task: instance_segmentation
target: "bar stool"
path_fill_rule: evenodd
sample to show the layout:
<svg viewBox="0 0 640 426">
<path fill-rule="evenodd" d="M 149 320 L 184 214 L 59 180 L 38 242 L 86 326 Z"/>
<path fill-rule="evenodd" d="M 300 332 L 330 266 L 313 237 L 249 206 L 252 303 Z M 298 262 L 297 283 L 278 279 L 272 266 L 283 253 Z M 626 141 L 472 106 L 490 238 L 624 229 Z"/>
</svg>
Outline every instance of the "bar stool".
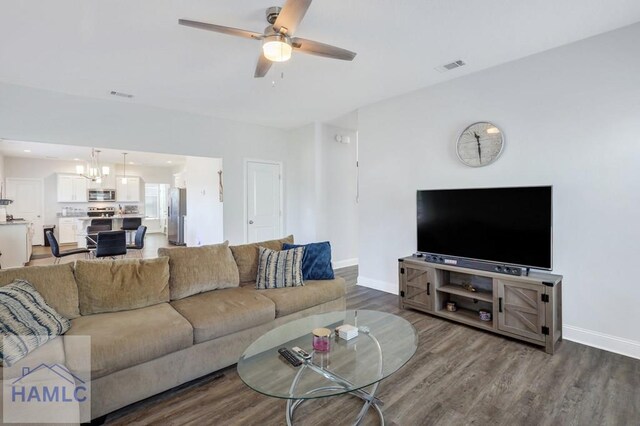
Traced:
<svg viewBox="0 0 640 426">
<path fill-rule="evenodd" d="M 90 225 L 91 226 L 108 226 L 108 230 L 112 230 L 113 220 L 111 219 L 92 219 Z"/>
<path fill-rule="evenodd" d="M 137 229 L 141 226 L 142 222 L 142 218 L 123 218 L 122 228 L 120 229 L 126 231 L 127 235 L 127 244 L 130 244 L 131 240 L 131 236 L 133 233 L 133 231 L 137 231 Z"/>
</svg>

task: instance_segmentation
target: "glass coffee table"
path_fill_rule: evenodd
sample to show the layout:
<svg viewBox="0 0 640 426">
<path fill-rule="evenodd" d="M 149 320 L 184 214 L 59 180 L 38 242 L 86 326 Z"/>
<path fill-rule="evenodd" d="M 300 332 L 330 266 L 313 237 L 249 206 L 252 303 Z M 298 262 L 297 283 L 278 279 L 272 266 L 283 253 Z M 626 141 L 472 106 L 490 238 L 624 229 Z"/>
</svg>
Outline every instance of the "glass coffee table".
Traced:
<svg viewBox="0 0 640 426">
<path fill-rule="evenodd" d="M 251 344 L 238 361 L 237 368 L 240 378 L 255 391 L 271 397 L 287 399 L 286 416 L 287 424 L 292 426 L 294 411 L 300 404 L 309 399 L 349 394 L 362 399 L 365 403 L 352 424 L 358 425 L 363 419 L 371 405 L 376 409 L 383 425 L 382 401 L 374 396 L 380 381 L 400 369 L 415 353 L 418 341 L 416 330 L 409 322 L 398 316 L 382 312 L 366 310 L 349 310 L 319 314 L 296 320 L 282 325 L 266 333 Z M 355 325 L 359 330 L 358 336 L 348 341 L 331 336 L 329 352 L 313 351 L 311 330 L 322 327 L 332 330 L 343 324 Z M 300 358 L 302 365 L 295 367 L 284 360 L 278 353 L 278 349 L 285 347 L 290 350 L 296 345 L 312 355 L 311 359 L 306 361 Z"/>
</svg>

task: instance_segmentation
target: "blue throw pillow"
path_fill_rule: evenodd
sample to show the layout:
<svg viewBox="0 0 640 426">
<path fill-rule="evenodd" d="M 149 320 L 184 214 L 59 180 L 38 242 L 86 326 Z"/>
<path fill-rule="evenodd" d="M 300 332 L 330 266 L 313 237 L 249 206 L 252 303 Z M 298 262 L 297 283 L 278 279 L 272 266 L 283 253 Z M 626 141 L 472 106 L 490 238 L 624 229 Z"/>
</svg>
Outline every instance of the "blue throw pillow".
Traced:
<svg viewBox="0 0 640 426">
<path fill-rule="evenodd" d="M 299 247 L 305 247 L 302 263 L 303 280 L 329 280 L 335 278 L 331 263 L 331 248 L 330 244 L 327 240 L 326 242 L 314 243 L 303 245 L 299 245 L 284 243 L 283 246 L 283 250 L 286 250 Z"/>
</svg>

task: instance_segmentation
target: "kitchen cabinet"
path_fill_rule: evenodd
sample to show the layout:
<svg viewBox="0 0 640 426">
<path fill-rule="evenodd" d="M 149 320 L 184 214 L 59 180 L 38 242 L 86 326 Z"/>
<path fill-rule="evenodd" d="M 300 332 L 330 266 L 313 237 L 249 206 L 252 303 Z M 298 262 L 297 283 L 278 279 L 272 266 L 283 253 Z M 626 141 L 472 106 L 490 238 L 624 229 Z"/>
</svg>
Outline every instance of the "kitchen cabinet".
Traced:
<svg viewBox="0 0 640 426">
<path fill-rule="evenodd" d="M 73 175 L 58 174 L 57 179 L 57 202 L 87 202 L 87 192 L 88 186 L 87 179 L 81 176 Z"/>
<path fill-rule="evenodd" d="M 116 179 L 116 197 L 118 202 L 141 202 L 141 179 L 138 177 L 126 177 L 126 183 L 123 183 L 121 176 Z"/>
<path fill-rule="evenodd" d="M 61 244 L 75 243 L 77 239 L 76 237 L 77 231 L 77 220 L 73 218 L 60 218 L 58 224 L 58 242 Z"/>
<path fill-rule="evenodd" d="M 23 266 L 29 262 L 32 252 L 32 246 L 34 230 L 31 222 L 17 221 L 15 222 L 9 222 L 0 224 L 0 252 L 2 252 L 0 259 L 0 266 L 4 269 L 19 267 Z"/>
</svg>

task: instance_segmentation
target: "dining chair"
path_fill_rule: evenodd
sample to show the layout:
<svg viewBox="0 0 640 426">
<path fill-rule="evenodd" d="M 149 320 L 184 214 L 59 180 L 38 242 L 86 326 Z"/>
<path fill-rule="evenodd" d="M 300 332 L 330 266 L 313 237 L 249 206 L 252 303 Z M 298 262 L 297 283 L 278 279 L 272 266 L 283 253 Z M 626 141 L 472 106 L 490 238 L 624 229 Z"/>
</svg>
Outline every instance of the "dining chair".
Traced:
<svg viewBox="0 0 640 426">
<path fill-rule="evenodd" d="M 93 226 L 108 226 L 108 230 L 112 230 L 113 223 L 113 219 L 92 219 L 90 225 Z"/>
<path fill-rule="evenodd" d="M 85 254 L 87 257 L 91 250 L 85 248 L 69 249 L 71 250 L 60 251 L 59 244 L 52 231 L 47 231 L 46 234 L 47 239 L 51 248 L 52 255 L 55 257 L 54 264 L 58 264 L 61 258 L 63 257 L 80 254 Z"/>
<path fill-rule="evenodd" d="M 144 247 L 144 240 L 146 233 L 148 227 L 141 225 L 137 228 L 134 239 L 134 244 L 127 245 L 127 250 L 133 250 L 137 251 L 140 257 L 143 257 L 142 251 Z"/>
<path fill-rule="evenodd" d="M 86 232 L 87 232 L 86 242 L 87 248 L 94 249 L 96 248 L 97 240 L 97 236 L 99 232 L 107 231 L 111 231 L 111 225 L 104 224 L 102 225 L 93 225 L 87 226 Z"/>
<path fill-rule="evenodd" d="M 137 231 L 138 229 L 142 224 L 142 219 L 140 218 L 126 218 L 126 216 L 123 220 L 121 230 L 124 230 L 128 232 L 127 237 L 127 244 L 130 240 L 130 236 L 132 232 L 133 231 Z"/>
<path fill-rule="evenodd" d="M 114 259 L 118 256 L 125 256 L 127 252 L 126 235 L 125 231 L 105 231 L 97 233 L 97 243 L 94 255 L 97 258 L 102 258 L 109 257 Z"/>
</svg>

